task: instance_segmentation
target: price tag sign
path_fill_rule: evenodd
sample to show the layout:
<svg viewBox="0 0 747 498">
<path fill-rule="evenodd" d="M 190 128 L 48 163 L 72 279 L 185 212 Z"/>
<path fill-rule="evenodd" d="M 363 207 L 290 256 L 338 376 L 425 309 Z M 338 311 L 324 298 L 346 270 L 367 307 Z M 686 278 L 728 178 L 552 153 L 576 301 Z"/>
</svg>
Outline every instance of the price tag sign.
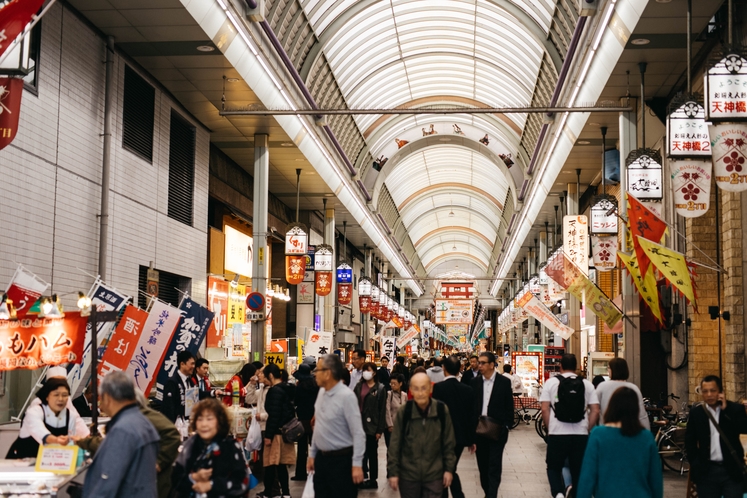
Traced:
<svg viewBox="0 0 747 498">
<path fill-rule="evenodd" d="M 35 470 L 39 472 L 50 472 L 62 475 L 70 475 L 75 473 L 79 448 L 77 445 L 64 446 L 60 445 L 40 445 L 36 462 Z"/>
</svg>

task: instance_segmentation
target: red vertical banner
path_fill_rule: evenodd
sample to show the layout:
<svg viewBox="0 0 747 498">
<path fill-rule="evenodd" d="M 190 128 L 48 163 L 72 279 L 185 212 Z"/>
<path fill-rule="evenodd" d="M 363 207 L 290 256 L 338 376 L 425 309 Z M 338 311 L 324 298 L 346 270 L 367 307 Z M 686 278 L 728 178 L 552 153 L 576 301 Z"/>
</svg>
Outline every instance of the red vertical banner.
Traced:
<svg viewBox="0 0 747 498">
<path fill-rule="evenodd" d="M 111 337 L 100 363 L 98 367 L 98 375 L 100 379 L 111 371 L 122 371 L 126 370 L 134 353 L 145 323 L 148 317 L 148 313 L 132 305 L 128 305 L 125 310 L 116 328 Z"/>
<path fill-rule="evenodd" d="M 17 134 L 19 120 L 21 100 L 23 91 L 23 80 L 19 78 L 0 78 L 0 151 L 11 143 Z"/>
<path fill-rule="evenodd" d="M 206 347 L 220 347 L 220 342 L 226 331 L 228 316 L 228 298 L 229 284 L 225 280 L 214 277 L 208 277 L 208 309 L 215 314 L 214 318 L 207 332 Z"/>
<path fill-rule="evenodd" d="M 338 283 L 338 303 L 342 305 L 349 305 L 352 300 L 352 284 L 348 283 Z"/>
</svg>

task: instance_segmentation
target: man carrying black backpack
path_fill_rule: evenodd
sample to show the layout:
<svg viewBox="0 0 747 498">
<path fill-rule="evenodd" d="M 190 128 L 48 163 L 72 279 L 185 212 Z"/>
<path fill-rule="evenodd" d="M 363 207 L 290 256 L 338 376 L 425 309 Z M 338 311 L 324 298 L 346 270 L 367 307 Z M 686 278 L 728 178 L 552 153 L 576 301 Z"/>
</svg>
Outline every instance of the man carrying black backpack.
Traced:
<svg viewBox="0 0 747 498">
<path fill-rule="evenodd" d="M 590 428 L 596 426 L 599 415 L 599 402 L 592 383 L 576 375 L 577 362 L 574 354 L 564 354 L 561 360 L 561 373 L 547 380 L 540 397 L 543 419 L 548 429 L 546 462 L 548 478 L 553 498 L 562 498 L 576 495 L 573 488 L 577 486 Z M 567 458 L 569 462 L 572 484 L 567 490 L 561 473 Z"/>
</svg>

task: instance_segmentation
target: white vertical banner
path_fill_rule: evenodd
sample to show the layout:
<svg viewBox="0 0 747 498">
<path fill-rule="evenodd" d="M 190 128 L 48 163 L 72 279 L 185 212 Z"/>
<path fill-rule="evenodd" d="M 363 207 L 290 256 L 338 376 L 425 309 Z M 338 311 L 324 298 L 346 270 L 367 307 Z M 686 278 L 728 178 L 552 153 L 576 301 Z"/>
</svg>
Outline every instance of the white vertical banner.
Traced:
<svg viewBox="0 0 747 498">
<path fill-rule="evenodd" d="M 383 356 L 386 356 L 389 360 L 389 365 L 388 369 L 391 371 L 395 363 L 396 359 L 396 342 L 397 338 L 393 336 L 385 336 L 381 338 L 381 349 Z"/>
<path fill-rule="evenodd" d="M 563 217 L 563 250 L 566 255 L 576 266 L 582 270 L 585 275 L 588 275 L 589 246 L 588 243 L 588 221 L 586 216 L 580 215 L 568 215 Z"/>
<path fill-rule="evenodd" d="M 693 159 L 671 159 L 670 164 L 671 179 L 674 198 L 674 205 L 678 215 L 688 218 L 699 217 L 707 212 L 709 208 L 712 171 L 712 164 L 711 160 Z"/>
</svg>

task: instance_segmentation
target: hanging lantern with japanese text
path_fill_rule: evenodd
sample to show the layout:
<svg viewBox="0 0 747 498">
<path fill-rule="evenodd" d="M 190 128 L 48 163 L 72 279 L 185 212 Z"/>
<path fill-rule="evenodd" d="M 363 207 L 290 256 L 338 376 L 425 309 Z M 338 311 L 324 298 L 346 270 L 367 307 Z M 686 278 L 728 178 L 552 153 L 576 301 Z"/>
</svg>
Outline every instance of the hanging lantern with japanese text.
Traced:
<svg viewBox="0 0 747 498">
<path fill-rule="evenodd" d="M 626 160 L 627 172 L 627 190 L 639 199 L 644 200 L 661 200 L 663 195 L 662 184 L 663 186 L 662 157 L 658 150 L 647 148 L 640 148 L 631 151 Z"/>
<path fill-rule="evenodd" d="M 592 205 L 590 209 L 591 215 L 590 231 L 591 235 L 597 235 L 608 234 L 617 235 L 618 231 L 617 204 L 617 199 L 613 196 L 607 194 L 603 194 L 595 197 L 592 201 Z"/>
<path fill-rule="evenodd" d="M 338 303 L 342 305 L 349 305 L 352 300 L 352 269 L 347 263 L 343 263 L 337 267 L 337 273 Z"/>
<path fill-rule="evenodd" d="M 371 289 L 370 295 L 371 299 L 369 309 L 369 314 L 372 319 L 378 320 L 379 308 L 379 290 L 377 286 L 372 284 Z"/>
<path fill-rule="evenodd" d="M 711 122 L 740 121 L 747 120 L 747 58 L 743 50 L 734 48 L 720 54 L 710 63 L 711 67 L 705 72 L 704 79 L 705 107 L 705 120 Z"/>
<path fill-rule="evenodd" d="M 303 281 L 305 274 L 306 266 L 307 244 L 307 235 L 305 225 L 298 223 L 293 223 L 288 226 L 286 233 L 285 244 L 286 268 L 286 281 L 291 285 L 298 285 Z"/>
<path fill-rule="evenodd" d="M 592 236 L 591 239 L 593 263 L 594 266 L 597 271 L 606 271 L 613 270 L 616 265 L 618 241 L 618 235 L 608 236 L 603 237 L 599 236 Z"/>
<path fill-rule="evenodd" d="M 359 282 L 358 286 L 359 304 L 359 308 L 361 313 L 369 313 L 371 306 L 371 298 L 372 284 L 371 280 L 367 277 L 362 277 Z"/>
<path fill-rule="evenodd" d="M 315 285 L 315 293 L 320 296 L 325 296 L 329 295 L 332 289 L 333 275 L 333 262 L 334 256 L 332 247 L 326 244 L 321 244 L 316 247 L 314 255 Z"/>
<path fill-rule="evenodd" d="M 404 330 L 407 331 L 412 327 L 413 323 L 412 324 L 413 319 L 413 315 L 409 312 L 406 311 L 404 317 Z"/>
</svg>

